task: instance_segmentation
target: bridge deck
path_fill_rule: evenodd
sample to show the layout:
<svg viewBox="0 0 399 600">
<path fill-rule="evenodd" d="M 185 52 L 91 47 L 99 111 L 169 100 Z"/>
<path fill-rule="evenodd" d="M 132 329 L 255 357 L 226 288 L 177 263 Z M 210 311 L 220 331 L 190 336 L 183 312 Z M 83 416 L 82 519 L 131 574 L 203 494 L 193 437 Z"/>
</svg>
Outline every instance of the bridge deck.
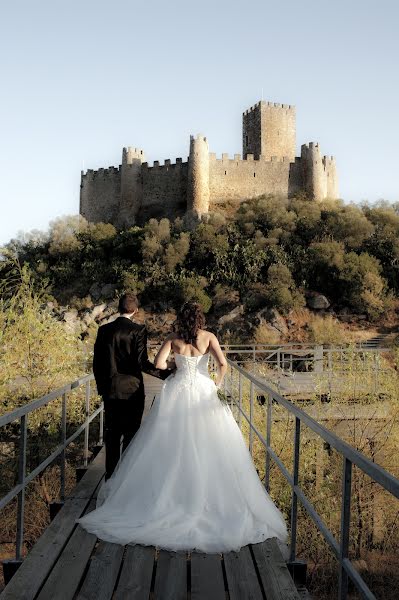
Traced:
<svg viewBox="0 0 399 600">
<path fill-rule="evenodd" d="M 299 599 L 299 595 L 275 540 L 243 547 L 239 553 L 210 554 L 160 551 L 153 547 L 133 546 L 123 546 L 102 541 L 75 524 L 75 520 L 85 513 L 94 509 L 97 492 L 104 474 L 104 449 L 91 463 L 86 473 L 64 505 L 28 555 L 1 595 L 0 600 L 128 600 L 181 600 L 247 600 L 290 600 Z M 147 386 L 147 400 L 149 407 L 154 395 L 149 380 Z M 153 382 L 155 394 L 159 386 Z"/>
</svg>

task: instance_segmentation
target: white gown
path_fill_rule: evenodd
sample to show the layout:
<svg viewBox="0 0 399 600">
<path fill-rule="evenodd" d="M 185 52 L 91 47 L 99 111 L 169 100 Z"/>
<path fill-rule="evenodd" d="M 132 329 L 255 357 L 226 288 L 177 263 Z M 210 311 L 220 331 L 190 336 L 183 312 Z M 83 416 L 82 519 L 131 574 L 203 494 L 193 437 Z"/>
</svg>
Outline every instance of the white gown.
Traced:
<svg viewBox="0 0 399 600">
<path fill-rule="evenodd" d="M 273 537 L 286 543 L 287 533 L 285 521 L 261 483 L 239 428 L 229 407 L 220 402 L 215 384 L 208 374 L 209 353 L 198 357 L 175 355 L 177 371 L 166 380 L 148 415 L 126 450 L 117 468 L 109 480 L 103 484 L 99 492 L 96 509 L 77 521 L 87 530 L 104 540 L 120 544 L 144 544 L 174 551 L 195 550 L 210 553 L 238 550 L 243 546 Z"/>
</svg>

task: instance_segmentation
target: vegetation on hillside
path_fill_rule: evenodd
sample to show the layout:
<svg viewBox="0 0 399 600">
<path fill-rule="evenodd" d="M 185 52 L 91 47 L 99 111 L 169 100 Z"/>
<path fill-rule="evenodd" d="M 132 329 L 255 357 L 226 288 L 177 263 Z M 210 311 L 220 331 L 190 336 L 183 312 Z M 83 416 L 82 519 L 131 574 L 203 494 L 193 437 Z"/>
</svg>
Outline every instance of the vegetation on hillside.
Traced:
<svg viewBox="0 0 399 600">
<path fill-rule="evenodd" d="M 229 218 L 220 213 L 211 213 L 193 229 L 183 220 L 152 219 L 142 227 L 136 226 L 124 231 L 118 231 L 110 224 L 89 224 L 81 217 L 70 217 L 58 219 L 52 223 L 48 233 L 34 232 L 8 244 L 8 251 L 16 254 L 21 262 L 29 264 L 38 283 L 48 282 L 47 291 L 61 302 L 69 303 L 72 297 L 87 298 L 94 283 L 113 283 L 117 293 L 132 291 L 140 294 L 142 303 L 153 309 L 177 307 L 183 299 L 195 299 L 202 304 L 206 312 L 211 311 L 216 298 L 219 303 L 234 297 L 250 312 L 263 307 L 272 307 L 284 314 L 304 306 L 306 293 L 310 290 L 326 295 L 336 311 L 344 309 L 352 313 L 364 313 L 370 321 L 377 319 L 391 306 L 392 300 L 399 292 L 399 206 L 382 202 L 372 205 L 346 205 L 339 201 L 314 202 L 301 197 L 288 200 L 280 197 L 264 197 L 241 204 Z M 1 278 L 14 267 L 5 259 L 1 264 Z"/>
</svg>

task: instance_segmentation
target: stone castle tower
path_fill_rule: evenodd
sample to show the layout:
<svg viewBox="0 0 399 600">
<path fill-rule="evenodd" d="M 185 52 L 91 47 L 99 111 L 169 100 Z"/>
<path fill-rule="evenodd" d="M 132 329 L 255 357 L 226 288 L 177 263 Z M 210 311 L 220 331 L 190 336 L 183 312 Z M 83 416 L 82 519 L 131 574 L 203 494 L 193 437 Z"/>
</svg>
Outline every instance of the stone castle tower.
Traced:
<svg viewBox="0 0 399 600">
<path fill-rule="evenodd" d="M 266 194 L 280 195 L 288 197 L 304 191 L 312 200 L 319 201 L 325 198 L 337 198 L 339 193 L 335 158 L 321 155 L 318 143 L 302 144 L 300 157 L 296 157 L 296 114 L 294 106 L 261 101 L 243 113 L 243 153 L 232 158 L 223 153 L 221 158 L 210 152 L 207 138 L 201 135 L 190 137 L 189 157 L 185 162 L 179 157 L 173 164 L 169 158 L 161 166 L 157 160 L 150 167 L 146 161 L 143 150 L 131 147 L 123 148 L 121 166 L 81 172 L 80 214 L 92 222 L 110 222 L 121 228 L 144 222 L 152 217 L 158 218 L 167 217 L 173 219 L 188 212 L 199 216 L 213 210 L 218 210 L 218 206 L 226 202 L 238 203 Z"/>
</svg>

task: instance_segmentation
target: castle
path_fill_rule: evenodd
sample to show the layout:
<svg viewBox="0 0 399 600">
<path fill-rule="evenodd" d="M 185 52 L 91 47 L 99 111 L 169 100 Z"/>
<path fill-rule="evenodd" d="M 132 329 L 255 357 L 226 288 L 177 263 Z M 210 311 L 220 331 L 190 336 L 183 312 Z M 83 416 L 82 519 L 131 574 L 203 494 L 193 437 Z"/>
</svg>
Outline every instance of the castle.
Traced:
<svg viewBox="0 0 399 600">
<path fill-rule="evenodd" d="M 121 228 L 144 222 L 152 217 L 158 218 L 167 217 L 173 219 L 190 211 L 198 216 L 211 211 L 218 211 L 218 205 L 226 202 L 237 203 L 266 194 L 290 197 L 302 191 L 316 201 L 338 197 L 338 185 L 335 158 L 321 155 L 318 143 L 302 144 L 300 157 L 296 157 L 296 112 L 294 106 L 261 101 L 243 113 L 243 155 L 236 154 L 231 159 L 226 153 L 220 158 L 209 152 L 207 137 L 191 135 L 188 161 L 177 158 L 174 164 L 167 158 L 162 166 L 155 160 L 152 167 L 146 162 L 143 150 L 130 147 L 123 149 L 121 166 L 81 172 L 80 214 L 92 222 L 109 222 Z"/>
</svg>

